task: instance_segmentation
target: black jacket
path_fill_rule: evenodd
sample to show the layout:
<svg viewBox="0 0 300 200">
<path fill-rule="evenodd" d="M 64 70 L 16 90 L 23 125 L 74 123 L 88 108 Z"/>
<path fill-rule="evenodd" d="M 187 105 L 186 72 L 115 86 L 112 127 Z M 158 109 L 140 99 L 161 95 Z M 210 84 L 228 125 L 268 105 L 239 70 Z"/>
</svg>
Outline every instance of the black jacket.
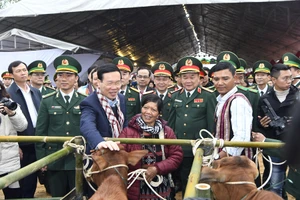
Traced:
<svg viewBox="0 0 300 200">
<path fill-rule="evenodd" d="M 261 97 L 260 98 L 258 106 L 258 115 L 262 117 L 266 116 L 265 115 L 264 111 L 262 110 L 262 106 L 266 105 L 264 101 L 262 100 L 266 99 L 268 100 L 271 106 L 275 112 L 279 117 L 285 117 L 285 118 L 290 120 L 293 114 L 294 109 L 295 111 L 295 106 L 299 100 L 299 91 L 295 86 L 291 85 L 290 90 L 286 98 L 283 102 L 280 102 L 276 96 L 274 88 L 271 88 L 266 94 Z M 276 133 L 276 129 L 272 127 L 263 128 L 263 134 L 268 138 L 283 140 L 284 140 L 286 131 L 289 124 L 285 122 L 285 128 Z"/>
</svg>

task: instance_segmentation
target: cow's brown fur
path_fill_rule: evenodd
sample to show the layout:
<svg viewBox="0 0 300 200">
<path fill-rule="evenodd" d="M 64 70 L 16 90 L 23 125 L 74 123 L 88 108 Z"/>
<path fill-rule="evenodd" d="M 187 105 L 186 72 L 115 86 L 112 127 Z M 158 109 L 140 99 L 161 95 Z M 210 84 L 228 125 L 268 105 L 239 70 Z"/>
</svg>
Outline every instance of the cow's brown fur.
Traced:
<svg viewBox="0 0 300 200">
<path fill-rule="evenodd" d="M 124 181 L 127 181 L 127 177 L 128 169 L 125 167 L 117 167 L 114 169 L 110 169 L 106 171 L 92 175 L 92 181 L 99 187 L 95 193 L 90 199 L 93 200 L 127 200 L 127 186 Z M 102 170 L 108 167 L 120 164 L 129 165 L 127 164 L 135 165 L 142 157 L 149 152 L 146 150 L 142 150 L 134 151 L 127 153 L 120 144 L 120 151 L 111 151 L 107 149 L 98 150 L 93 152 L 92 156 L 94 163 L 93 163 L 91 171 L 95 171 Z"/>
<path fill-rule="evenodd" d="M 254 181 L 258 174 L 257 168 L 254 162 L 244 156 L 234 156 L 232 157 L 227 157 L 213 162 L 213 168 L 203 167 L 201 174 L 201 182 L 208 182 L 211 186 L 214 196 L 215 200 L 240 200 L 244 197 L 244 200 L 281 200 L 282 198 L 272 192 L 266 191 L 258 191 L 256 186 L 251 184 L 234 184 L 236 185 L 224 184 L 227 182 L 236 182 L 241 181 L 254 182 Z"/>
</svg>

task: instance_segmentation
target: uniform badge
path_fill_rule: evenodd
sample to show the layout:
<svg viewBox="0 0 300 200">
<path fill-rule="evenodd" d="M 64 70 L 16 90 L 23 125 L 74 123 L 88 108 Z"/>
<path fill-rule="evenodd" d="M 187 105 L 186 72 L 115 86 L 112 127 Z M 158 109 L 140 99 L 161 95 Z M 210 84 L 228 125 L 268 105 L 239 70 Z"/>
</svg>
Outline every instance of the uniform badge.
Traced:
<svg viewBox="0 0 300 200">
<path fill-rule="evenodd" d="M 264 63 L 260 63 L 259 66 L 259 68 L 265 68 L 265 64 Z"/>
<path fill-rule="evenodd" d="M 79 104 L 78 106 L 74 106 L 74 109 L 80 109 L 80 108 Z"/>
<path fill-rule="evenodd" d="M 63 59 L 62 61 L 62 65 L 69 65 L 69 63 L 67 59 Z"/>
<path fill-rule="evenodd" d="M 129 98 L 126 100 L 131 101 L 135 101 L 135 98 Z"/>
<path fill-rule="evenodd" d="M 43 68 L 43 67 L 42 63 L 38 63 L 38 67 L 37 65 L 38 68 Z"/>
<path fill-rule="evenodd" d="M 159 66 L 159 70 L 165 70 L 165 65 L 164 64 L 160 64 Z"/>
<path fill-rule="evenodd" d="M 192 60 L 191 59 L 187 59 L 185 63 L 186 66 L 192 66 L 193 64 Z"/>
<path fill-rule="evenodd" d="M 61 106 L 51 106 L 51 108 L 56 109 L 61 109 L 63 107 Z"/>
<path fill-rule="evenodd" d="M 118 62 L 118 65 L 124 65 L 124 62 L 121 58 Z"/>
<path fill-rule="evenodd" d="M 224 53 L 223 60 L 229 61 L 230 59 L 230 55 L 226 53 L 225 55 Z"/>
<path fill-rule="evenodd" d="M 198 88 L 197 92 L 198 90 L 198 93 L 201 93 L 201 88 Z"/>
<path fill-rule="evenodd" d="M 182 102 L 182 100 L 175 99 L 174 101 L 177 102 Z"/>
<path fill-rule="evenodd" d="M 284 57 L 284 62 L 289 61 L 289 57 L 287 56 Z"/>
<path fill-rule="evenodd" d="M 194 98 L 194 103 L 202 103 L 203 102 L 203 98 L 196 98 L 195 100 Z"/>
</svg>

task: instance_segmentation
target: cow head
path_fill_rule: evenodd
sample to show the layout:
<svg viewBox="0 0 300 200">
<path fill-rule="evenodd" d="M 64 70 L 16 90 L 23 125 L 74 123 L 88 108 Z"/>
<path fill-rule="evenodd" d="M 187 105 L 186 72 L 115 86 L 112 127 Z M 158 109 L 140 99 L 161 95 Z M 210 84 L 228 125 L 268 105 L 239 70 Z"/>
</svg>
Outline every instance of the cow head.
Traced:
<svg viewBox="0 0 300 200">
<path fill-rule="evenodd" d="M 210 184 L 216 200 L 221 199 L 223 200 L 232 199 L 232 195 L 236 197 L 241 199 L 245 195 L 239 188 L 241 186 L 245 188 L 252 188 L 256 186 L 252 185 L 229 185 L 225 182 L 236 182 L 243 181 L 254 182 L 254 181 L 258 174 L 257 168 L 254 162 L 244 156 L 234 156 L 232 157 L 228 157 L 217 160 L 213 162 L 212 168 L 206 167 L 202 167 L 200 182 L 206 182 Z"/>
<path fill-rule="evenodd" d="M 93 165 L 92 166 L 91 171 L 101 171 L 109 167 L 112 167 L 111 169 L 101 172 L 92 175 L 92 181 L 99 187 L 103 181 L 105 179 L 110 175 L 115 174 L 119 176 L 123 179 L 124 182 L 128 181 L 127 180 L 127 176 L 128 168 L 124 167 L 118 167 L 118 165 L 126 165 L 130 164 L 134 166 L 142 157 L 148 153 L 148 151 L 146 150 L 138 150 L 130 152 L 129 153 L 125 151 L 123 146 L 119 144 L 120 150 L 121 151 L 111 151 L 108 149 L 102 149 L 92 152 Z"/>
</svg>

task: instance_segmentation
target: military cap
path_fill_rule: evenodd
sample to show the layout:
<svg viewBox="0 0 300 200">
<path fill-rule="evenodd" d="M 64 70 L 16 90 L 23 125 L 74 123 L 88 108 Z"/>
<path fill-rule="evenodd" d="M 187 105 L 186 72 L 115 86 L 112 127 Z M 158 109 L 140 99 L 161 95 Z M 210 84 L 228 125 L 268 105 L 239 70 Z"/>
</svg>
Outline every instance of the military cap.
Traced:
<svg viewBox="0 0 300 200">
<path fill-rule="evenodd" d="M 239 69 L 240 67 L 240 62 L 237 55 L 232 52 L 228 51 L 223 51 L 217 56 L 217 60 L 218 64 L 220 62 L 228 62 L 232 64 L 236 69 Z"/>
<path fill-rule="evenodd" d="M 131 72 L 133 71 L 133 63 L 126 57 L 118 57 L 114 58 L 112 62 L 121 70 Z"/>
<path fill-rule="evenodd" d="M 167 76 L 172 78 L 173 69 L 172 68 L 170 64 L 166 62 L 159 62 L 155 63 L 153 67 L 152 66 L 151 70 L 154 76 Z"/>
<path fill-rule="evenodd" d="M 236 73 L 245 73 L 245 69 L 247 66 L 247 64 L 245 60 L 241 58 L 239 58 L 240 66 L 239 68 L 236 68 Z"/>
<path fill-rule="evenodd" d="M 9 79 L 13 79 L 12 74 L 11 74 L 7 71 L 6 71 L 2 73 L 1 76 L 4 80 L 4 78 Z"/>
<path fill-rule="evenodd" d="M 192 72 L 196 72 L 200 74 L 200 76 L 205 76 L 206 74 L 207 73 L 203 70 L 203 66 L 201 62 L 201 61 L 196 58 L 189 56 L 182 58 L 178 61 L 177 65 L 177 69 L 179 69 L 179 74 L 182 74 Z"/>
<path fill-rule="evenodd" d="M 251 73 L 248 77 L 248 79 L 253 79 L 253 75 Z"/>
<path fill-rule="evenodd" d="M 81 72 L 81 66 L 79 62 L 74 58 L 69 56 L 60 56 L 56 58 L 53 63 L 56 70 L 56 73 L 62 72 L 73 73 L 77 74 Z"/>
<path fill-rule="evenodd" d="M 44 80 L 44 84 L 51 83 L 50 78 L 49 80 L 49 75 L 46 75 Z"/>
<path fill-rule="evenodd" d="M 28 70 L 28 74 L 34 73 L 35 72 L 39 73 L 43 73 L 47 72 L 45 71 L 47 66 L 45 62 L 41 60 L 37 60 L 35 61 L 34 61 L 28 65 L 27 70 Z"/>
<path fill-rule="evenodd" d="M 295 55 L 291 53 L 286 53 L 282 56 L 283 64 L 285 65 L 289 65 L 287 66 L 294 67 L 300 69 L 300 59 Z"/>
<path fill-rule="evenodd" d="M 255 62 L 253 66 L 253 70 L 254 74 L 260 72 L 264 73 L 268 73 L 269 74 L 272 67 L 272 64 L 269 62 L 265 60 L 260 60 L 256 62 Z"/>
</svg>

